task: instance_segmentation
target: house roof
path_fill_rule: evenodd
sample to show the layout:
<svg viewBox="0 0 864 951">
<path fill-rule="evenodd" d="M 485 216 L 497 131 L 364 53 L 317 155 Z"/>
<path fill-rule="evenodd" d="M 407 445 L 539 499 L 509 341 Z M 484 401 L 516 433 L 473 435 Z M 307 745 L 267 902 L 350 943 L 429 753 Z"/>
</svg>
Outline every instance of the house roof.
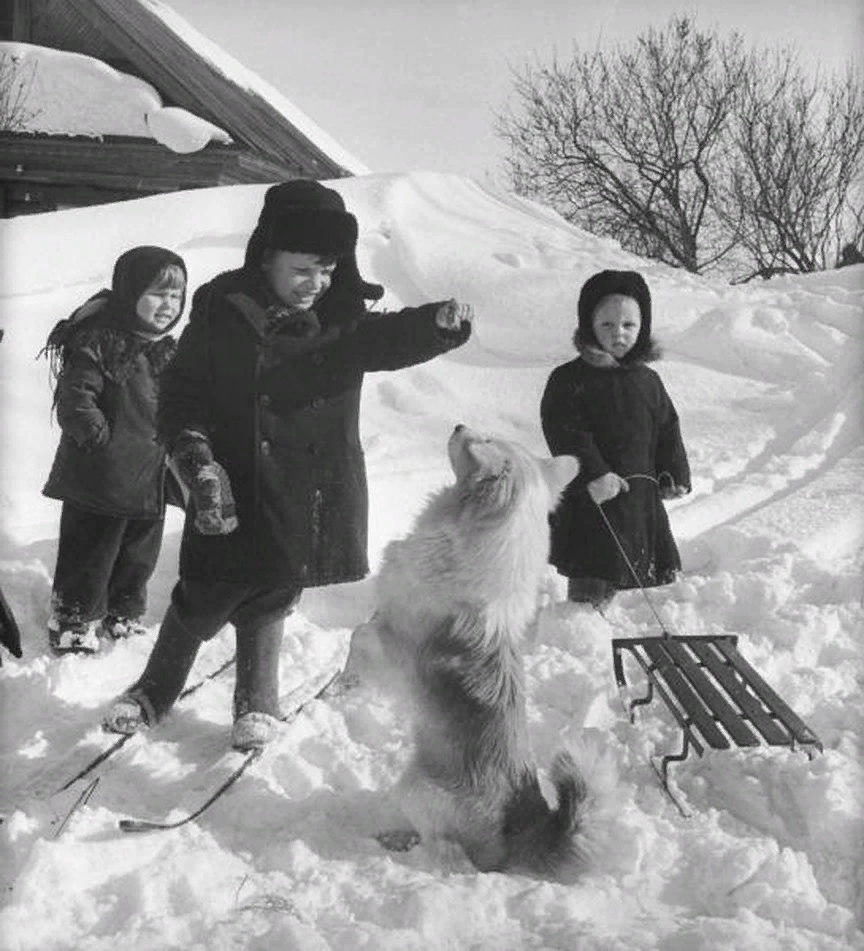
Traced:
<svg viewBox="0 0 864 951">
<path fill-rule="evenodd" d="M 166 105 L 178 105 L 226 130 L 235 142 L 268 162 L 302 168 L 313 178 L 327 178 L 367 172 L 362 163 L 341 147 L 273 87 L 208 40 L 160 0 L 17 0 L 14 39 L 93 56 L 147 81 L 159 91 Z"/>
</svg>

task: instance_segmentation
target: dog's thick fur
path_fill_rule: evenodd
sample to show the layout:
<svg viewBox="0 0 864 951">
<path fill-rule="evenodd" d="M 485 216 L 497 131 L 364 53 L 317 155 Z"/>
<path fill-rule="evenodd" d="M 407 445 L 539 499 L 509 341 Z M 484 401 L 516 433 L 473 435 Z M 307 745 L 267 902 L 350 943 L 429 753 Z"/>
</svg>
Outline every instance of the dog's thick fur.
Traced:
<svg viewBox="0 0 864 951">
<path fill-rule="evenodd" d="M 422 838 L 441 837 L 457 841 L 479 870 L 519 869 L 562 878 L 579 871 L 585 860 L 582 826 L 591 796 L 571 754 L 559 753 L 549 774 L 557 792 L 557 808 L 551 808 L 543 797 L 528 742 L 523 667 L 519 639 L 536 614 L 539 583 L 547 571 L 549 539 L 548 518 L 562 491 L 579 470 L 574 457 L 540 460 L 512 442 L 485 437 L 458 425 L 447 447 L 456 482 L 433 495 L 408 536 L 386 548 L 377 582 L 377 610 L 372 622 L 392 680 L 401 681 L 413 705 L 414 756 L 397 789 L 403 810 Z"/>
</svg>

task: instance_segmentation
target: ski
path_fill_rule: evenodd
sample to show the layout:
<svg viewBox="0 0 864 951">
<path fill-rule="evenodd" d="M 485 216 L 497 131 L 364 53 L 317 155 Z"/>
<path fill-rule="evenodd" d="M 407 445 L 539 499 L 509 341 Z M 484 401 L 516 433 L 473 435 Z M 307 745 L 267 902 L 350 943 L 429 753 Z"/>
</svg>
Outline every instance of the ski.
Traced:
<svg viewBox="0 0 864 951">
<path fill-rule="evenodd" d="M 229 789 L 235 784 L 251 765 L 263 755 L 264 749 L 255 749 L 242 754 L 242 760 L 232 773 L 199 807 L 182 818 L 171 822 L 136 819 L 122 819 L 117 823 L 123 832 L 133 833 L 160 831 L 175 829 L 194 821 L 208 809 Z M 310 681 L 301 685 L 281 700 L 281 706 L 288 711 L 283 718 L 285 723 L 290 723 L 312 702 L 322 697 L 338 677 L 342 669 L 341 665 L 334 669 L 329 669 Z"/>
<path fill-rule="evenodd" d="M 77 782 L 85 778 L 110 757 L 124 746 L 136 733 L 120 735 L 110 745 L 94 757 L 73 776 L 56 789 L 52 796 L 64 792 Z M 183 690 L 178 699 L 183 699 L 195 693 L 208 682 L 214 679 L 226 670 L 234 663 L 236 657 L 232 656 L 218 668 Z"/>
<path fill-rule="evenodd" d="M 76 811 L 86 805 L 89 800 L 95 791 L 102 777 L 96 776 L 84 789 L 73 804 L 60 824 L 54 834 L 53 838 L 59 838 L 69 821 Z"/>
</svg>

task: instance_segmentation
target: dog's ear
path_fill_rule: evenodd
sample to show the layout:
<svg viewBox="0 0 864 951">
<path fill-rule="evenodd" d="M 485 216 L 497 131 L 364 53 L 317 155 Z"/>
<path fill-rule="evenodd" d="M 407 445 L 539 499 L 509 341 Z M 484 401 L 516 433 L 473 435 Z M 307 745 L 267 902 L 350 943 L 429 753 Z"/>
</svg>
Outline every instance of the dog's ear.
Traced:
<svg viewBox="0 0 864 951">
<path fill-rule="evenodd" d="M 554 458 L 543 461 L 545 478 L 556 498 L 563 490 L 576 476 L 581 468 L 578 459 L 573 456 L 559 456 Z"/>
<path fill-rule="evenodd" d="M 474 479 L 493 478 L 498 478 L 504 473 L 508 466 L 508 459 L 502 448 L 493 442 L 476 440 L 466 444 L 466 451 L 476 467 L 473 475 Z"/>
</svg>

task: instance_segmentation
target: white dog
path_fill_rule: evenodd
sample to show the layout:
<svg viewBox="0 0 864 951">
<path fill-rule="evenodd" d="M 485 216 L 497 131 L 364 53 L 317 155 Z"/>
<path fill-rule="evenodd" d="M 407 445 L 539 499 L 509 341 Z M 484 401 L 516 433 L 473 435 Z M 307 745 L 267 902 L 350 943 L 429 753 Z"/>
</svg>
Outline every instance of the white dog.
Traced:
<svg viewBox="0 0 864 951">
<path fill-rule="evenodd" d="M 557 807 L 551 808 L 542 795 L 528 741 L 523 667 L 519 639 L 536 614 L 540 581 L 547 571 L 549 540 L 548 516 L 564 488 L 578 472 L 578 462 L 573 457 L 539 460 L 515 443 L 479 435 L 460 425 L 449 439 L 448 452 L 457 481 L 432 497 L 407 537 L 388 544 L 377 581 L 377 610 L 372 620 L 356 632 L 346 671 L 356 673 L 370 664 L 370 652 L 383 655 L 390 684 L 400 683 L 412 704 L 414 756 L 397 789 L 403 811 L 414 827 L 414 833 L 383 835 L 380 840 L 390 848 L 407 848 L 421 837 L 456 840 L 480 870 L 520 869 L 563 877 L 579 872 L 585 861 L 587 839 L 582 826 L 593 796 L 569 752 L 557 754 L 550 775 L 557 792 Z"/>
</svg>

